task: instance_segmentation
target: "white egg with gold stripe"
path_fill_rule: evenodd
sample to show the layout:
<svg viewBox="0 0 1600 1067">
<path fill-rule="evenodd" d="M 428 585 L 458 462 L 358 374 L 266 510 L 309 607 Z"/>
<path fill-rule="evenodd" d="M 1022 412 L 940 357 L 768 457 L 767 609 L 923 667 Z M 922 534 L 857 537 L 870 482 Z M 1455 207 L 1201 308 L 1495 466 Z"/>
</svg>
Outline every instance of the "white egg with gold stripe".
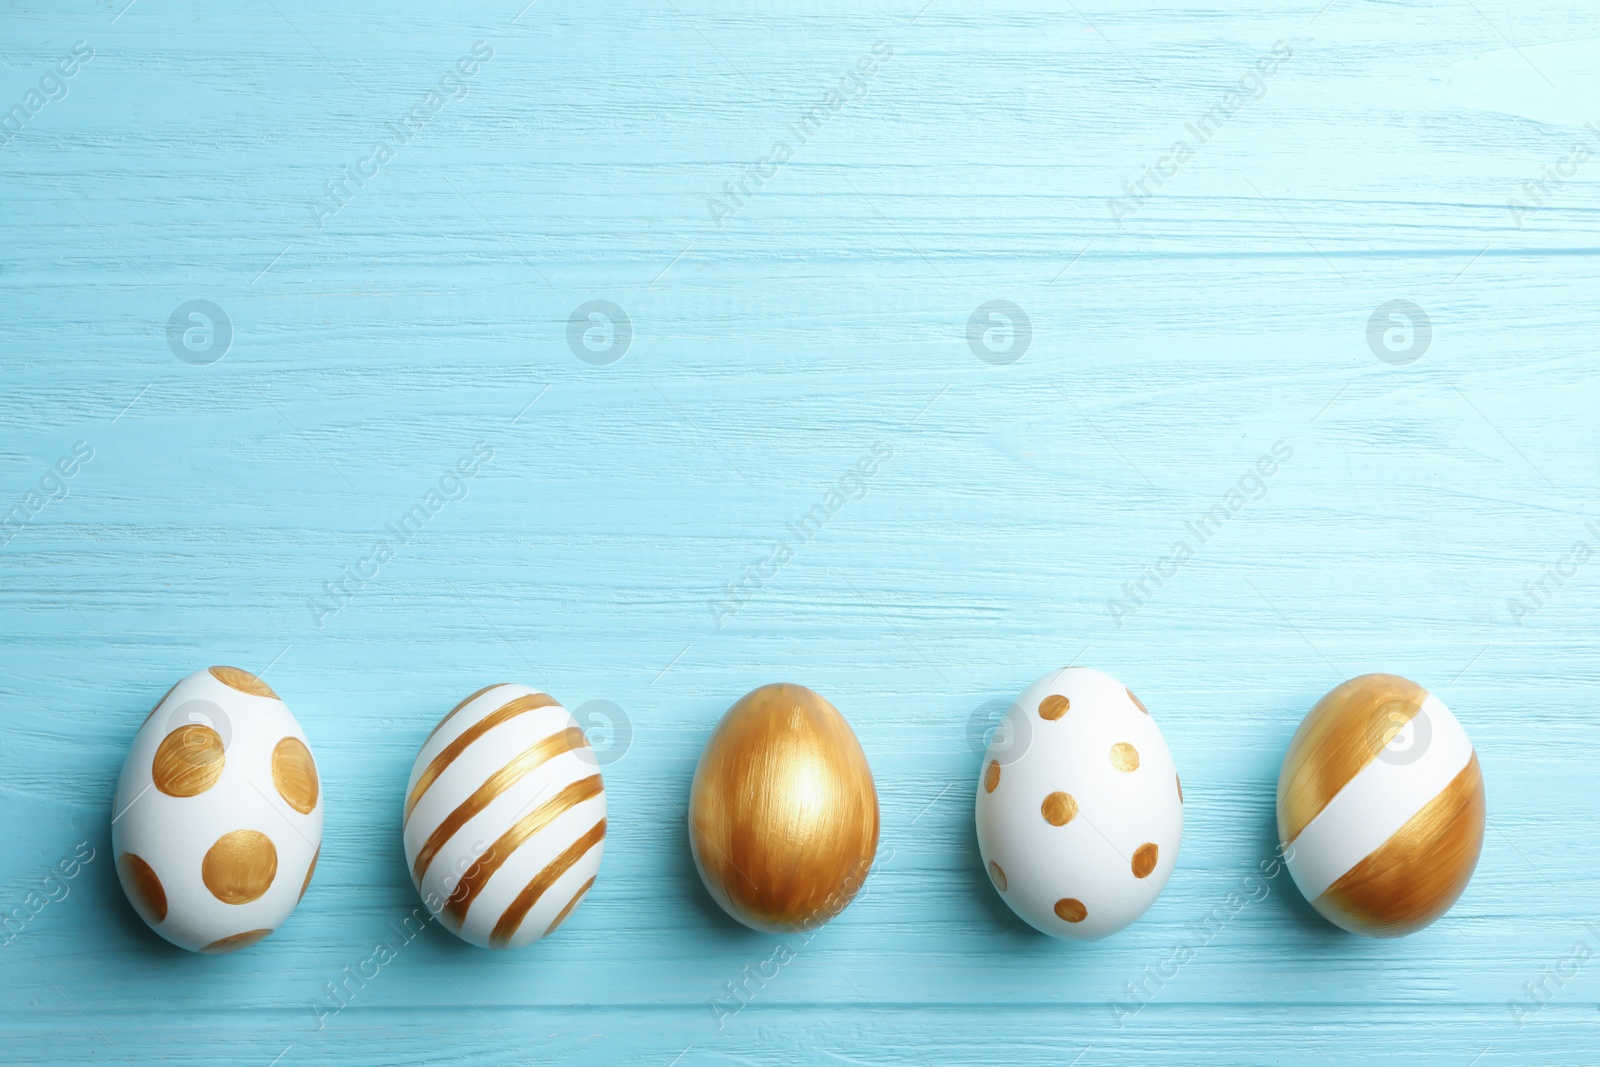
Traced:
<svg viewBox="0 0 1600 1067">
<path fill-rule="evenodd" d="M 1438 697 L 1405 677 L 1371 673 L 1342 683 L 1323 697 L 1306 717 L 1292 740 L 1280 773 L 1277 806 L 1280 841 L 1292 879 L 1318 912 L 1345 930 L 1371 937 L 1400 937 L 1429 925 L 1448 910 L 1464 890 L 1477 864 L 1485 825 L 1484 784 L 1474 748 L 1461 724 Z"/>
<path fill-rule="evenodd" d="M 593 885 L 603 854 L 607 803 L 595 756 L 573 716 L 552 697 L 521 684 L 500 684 L 478 691 L 456 706 L 434 729 L 420 749 L 407 787 L 403 815 L 404 847 L 413 880 L 427 907 L 449 929 L 471 944 L 493 948 L 520 947 L 550 934 L 564 921 Z"/>
</svg>

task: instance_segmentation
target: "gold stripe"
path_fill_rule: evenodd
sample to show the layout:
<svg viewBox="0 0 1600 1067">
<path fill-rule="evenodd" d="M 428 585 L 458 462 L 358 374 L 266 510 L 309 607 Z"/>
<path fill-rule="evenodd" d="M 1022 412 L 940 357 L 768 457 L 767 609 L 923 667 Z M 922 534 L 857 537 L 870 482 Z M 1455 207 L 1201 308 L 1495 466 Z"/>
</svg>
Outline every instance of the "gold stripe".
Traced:
<svg viewBox="0 0 1600 1067">
<path fill-rule="evenodd" d="M 557 915 L 545 931 L 543 937 L 548 937 L 569 915 L 593 885 L 596 878 L 591 876 Z"/>
<path fill-rule="evenodd" d="M 547 737 L 526 749 L 490 777 L 439 824 L 420 849 L 413 866 L 414 878 L 419 887 L 429 866 L 439 851 L 462 826 L 485 809 L 494 800 L 530 772 L 557 755 L 583 746 L 585 739 L 581 728 L 573 726 Z"/>
<path fill-rule="evenodd" d="M 1473 873 L 1480 853 L 1485 825 L 1484 786 L 1476 754 L 1450 784 L 1377 849 L 1340 878 L 1316 902 L 1317 909 L 1345 926 L 1373 937 L 1401 937 L 1426 926 L 1444 914 L 1460 896 Z"/>
<path fill-rule="evenodd" d="M 1397 732 L 1417 714 L 1429 693 L 1411 680 L 1388 674 L 1368 674 L 1343 682 L 1321 698 L 1301 724 L 1290 743 L 1280 775 L 1277 799 L 1280 829 L 1286 842 L 1292 843 L 1312 819 L 1323 810 L 1332 798 L 1378 755 Z"/>
<path fill-rule="evenodd" d="M 467 705 L 485 693 L 508 683 L 494 683 L 473 693 L 461 701 L 444 717 L 436 725 L 425 740 L 424 745 L 436 735 L 444 725 Z"/>
<path fill-rule="evenodd" d="M 557 705 L 554 699 L 541 692 L 514 699 L 470 727 L 435 756 L 419 778 L 406 802 L 402 823 L 408 822 L 413 810 L 425 792 L 460 754 L 475 741 L 496 727 L 526 711 Z"/>
<path fill-rule="evenodd" d="M 603 785 L 599 774 L 568 784 L 555 796 L 522 818 L 498 838 L 475 864 L 465 873 L 447 901 L 446 910 L 459 923 L 463 922 L 472 903 L 490 879 L 523 843 L 572 807 L 603 792 Z"/>
<path fill-rule="evenodd" d="M 605 837 L 606 819 L 602 819 L 550 863 L 522 890 L 505 911 L 491 933 L 491 947 L 502 948 L 507 946 L 528 913 L 547 890 L 575 863 Z"/>
</svg>

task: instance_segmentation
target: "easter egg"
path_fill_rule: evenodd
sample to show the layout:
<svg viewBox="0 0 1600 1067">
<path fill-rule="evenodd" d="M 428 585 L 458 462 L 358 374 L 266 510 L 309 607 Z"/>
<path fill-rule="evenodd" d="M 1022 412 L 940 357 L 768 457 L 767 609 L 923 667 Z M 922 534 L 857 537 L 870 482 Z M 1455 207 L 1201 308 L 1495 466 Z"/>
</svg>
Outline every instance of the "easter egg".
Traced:
<svg viewBox="0 0 1600 1067">
<path fill-rule="evenodd" d="M 427 907 L 445 927 L 472 944 L 490 948 L 521 947 L 551 934 L 572 912 L 594 884 L 604 849 L 607 803 L 595 756 L 574 717 L 551 696 L 520 684 L 498 684 L 473 693 L 446 715 L 423 742 L 407 785 L 402 818 L 405 855 L 414 882 Z"/>
<path fill-rule="evenodd" d="M 323 805 L 318 770 L 303 732 L 291 712 L 266 683 L 243 669 L 217 665 L 180 679 L 157 704 L 135 736 L 119 777 L 113 808 L 112 845 L 121 886 L 134 909 L 151 928 L 173 944 L 195 952 L 224 953 L 246 947 L 268 936 L 286 920 L 308 887 L 319 853 L 323 827 Z"/>
<path fill-rule="evenodd" d="M 774 932 L 813 929 L 832 919 L 850 903 L 863 884 L 876 854 L 879 829 L 877 795 L 868 761 L 848 723 L 831 703 L 805 686 L 772 683 L 747 693 L 722 717 L 702 753 L 693 779 L 689 811 L 690 842 L 694 860 L 708 892 L 731 917 L 755 929 Z"/>
<path fill-rule="evenodd" d="M 1371 937 L 1401 937 L 1431 924 L 1454 904 L 1471 878 L 1480 853 L 1485 825 L 1485 788 L 1475 751 L 1461 724 L 1438 697 L 1412 681 L 1391 674 L 1369 674 L 1343 682 L 1320 699 L 1294 734 L 1280 772 L 1277 794 L 1278 829 L 1287 866 L 1296 885 L 1321 915 L 1346 930 Z"/>
<path fill-rule="evenodd" d="M 1086 941 L 1104 937 L 1129 925 L 1151 906 L 1173 871 L 1182 835 L 1182 789 L 1166 742 L 1143 703 L 1119 681 L 1098 670 L 1072 666 L 1037 679 L 1008 709 L 986 751 L 977 786 L 975 821 L 981 859 L 996 891 L 1019 918 L 1053 937 Z"/>
</svg>

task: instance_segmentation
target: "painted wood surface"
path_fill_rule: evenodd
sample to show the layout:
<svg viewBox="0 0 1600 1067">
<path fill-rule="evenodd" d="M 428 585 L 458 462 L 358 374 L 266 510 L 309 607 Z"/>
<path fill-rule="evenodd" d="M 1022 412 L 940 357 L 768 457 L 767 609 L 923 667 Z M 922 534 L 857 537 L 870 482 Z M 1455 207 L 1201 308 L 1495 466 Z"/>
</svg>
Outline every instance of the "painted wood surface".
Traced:
<svg viewBox="0 0 1600 1067">
<path fill-rule="evenodd" d="M 0 507 L 25 509 L 1 534 L 0 905 L 18 919 L 0 951 L 0 1037 L 7 1063 L 450 1064 L 1587 1064 L 1600 1028 L 1596 606 L 1596 252 L 1600 247 L 1600 16 L 1559 0 L 1410 3 L 841 3 L 391 4 L 355 11 L 296 1 L 30 3 L 0 12 L 0 138 L 3 421 Z M 327 835 L 311 892 L 277 936 L 230 958 L 192 958 L 151 935 L 121 898 L 109 856 L 109 797 L 127 745 L 149 707 L 178 676 L 214 662 L 265 672 L 311 736 L 326 787 Z M 983 730 L 1036 675 L 1072 661 L 1100 666 L 1135 687 L 1162 727 L 1183 775 L 1188 831 L 1172 882 L 1142 922 L 1092 946 L 1048 942 L 1008 913 L 978 867 L 971 817 Z M 1477 877 L 1446 919 L 1403 942 L 1361 941 L 1322 922 L 1282 876 L 1251 887 L 1275 843 L 1272 800 L 1279 760 L 1300 717 L 1336 681 L 1371 669 L 1406 674 L 1439 692 L 1474 737 L 1488 786 L 1489 828 Z M 417 905 L 399 845 L 400 796 L 415 749 L 441 714 L 474 688 L 508 679 L 545 688 L 594 722 L 612 816 L 601 880 L 557 936 L 522 953 L 492 954 L 402 923 Z M 682 811 L 699 747 L 734 698 L 774 679 L 816 687 L 850 718 L 874 767 L 884 813 L 880 864 L 859 901 L 776 967 L 776 939 L 737 928 L 705 896 L 689 859 Z M 372 546 L 433 489 L 448 500 L 378 568 Z M 467 483 L 440 482 L 481 441 L 493 458 Z M 229 329 L 179 314 L 191 300 L 215 304 Z M 1293 457 L 1259 480 L 1254 465 L 1280 441 Z M 875 444 L 893 452 L 868 479 L 850 474 Z M 616 305 L 622 320 L 570 319 L 592 300 Z M 48 475 L 81 441 L 93 458 Z"/>
</svg>

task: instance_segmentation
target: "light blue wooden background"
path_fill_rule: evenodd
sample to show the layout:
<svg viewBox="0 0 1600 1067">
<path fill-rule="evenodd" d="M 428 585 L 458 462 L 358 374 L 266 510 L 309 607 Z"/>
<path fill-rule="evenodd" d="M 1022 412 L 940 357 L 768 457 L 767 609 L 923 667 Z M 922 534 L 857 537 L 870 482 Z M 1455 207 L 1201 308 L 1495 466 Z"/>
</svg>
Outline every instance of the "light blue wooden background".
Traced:
<svg viewBox="0 0 1600 1067">
<path fill-rule="evenodd" d="M 38 514 L 1 535 L 0 907 L 53 896 L 0 950 L 0 1037 L 6 1062 L 874 1064 L 1593 1063 L 1599 993 L 1597 902 L 1596 567 L 1571 549 L 1596 537 L 1598 161 L 1573 150 L 1600 115 L 1600 16 L 1561 0 L 1412 3 L 860 3 L 485 3 L 469 14 L 411 0 L 341 14 L 305 0 L 31 2 L 0 14 L 0 109 L 21 103 L 80 41 L 94 53 L 0 148 L 4 390 L 0 507 L 17 505 L 80 440 L 94 455 Z M 623 709 L 632 742 L 606 770 L 612 826 L 600 882 L 556 938 L 517 954 L 489 954 L 430 929 L 319 1030 L 314 1005 L 416 906 L 397 834 L 400 794 L 417 744 L 461 695 L 504 679 Z M 150 935 L 122 900 L 109 857 L 109 797 L 126 747 L 149 707 L 179 675 L 215 662 L 264 671 L 312 737 L 328 797 L 323 861 L 305 902 L 275 938 L 231 958 L 193 958 Z M 1318 920 L 1283 877 L 1206 941 L 1193 928 L 1271 855 L 1276 768 L 1298 719 L 1332 683 L 1368 669 L 1406 673 L 1440 692 L 1476 739 L 1491 815 L 1478 876 L 1446 919 L 1402 943 L 1356 940 Z M 971 832 L 975 732 L 1036 675 L 1074 660 L 1115 672 L 1149 704 L 1183 771 L 1188 832 L 1172 883 L 1140 924 L 1095 945 L 1053 944 L 1014 920 L 985 882 Z M 884 812 L 881 863 L 862 898 L 720 1026 L 710 1001 L 772 954 L 775 939 L 736 928 L 703 894 L 688 857 L 682 809 L 699 747 L 733 698 L 773 679 L 811 684 L 849 716 L 874 766 Z M 315 624 L 311 603 L 478 441 L 494 460 L 338 613 Z M 1137 611 L 1117 620 L 1107 606 L 1281 440 L 1294 457 Z M 494 57 L 321 228 L 310 205 L 482 40 Z M 1107 207 L 1282 40 L 1293 55 L 1119 228 Z M 718 227 L 708 206 L 880 41 L 893 55 Z M 772 546 L 879 441 L 894 457 L 773 575 Z M 634 334 L 620 362 L 592 366 L 567 346 L 568 315 L 590 299 L 624 307 Z M 234 333 L 224 359 L 197 366 L 168 348 L 168 317 L 196 298 L 222 307 Z M 967 318 L 992 299 L 1024 308 L 1032 339 L 1015 363 L 977 359 Z M 1413 301 L 1432 324 L 1423 358 L 1396 366 L 1404 330 L 1369 343 L 1368 317 L 1389 300 Z M 1136 1015 L 1111 1007 L 1184 941 L 1205 941 Z M 765 577 L 719 627 L 709 605 L 750 566 Z M 49 873 L 85 841 L 96 857 L 65 884 Z M 1520 619 L 1507 601 L 1543 578 L 1549 597 Z"/>
</svg>

